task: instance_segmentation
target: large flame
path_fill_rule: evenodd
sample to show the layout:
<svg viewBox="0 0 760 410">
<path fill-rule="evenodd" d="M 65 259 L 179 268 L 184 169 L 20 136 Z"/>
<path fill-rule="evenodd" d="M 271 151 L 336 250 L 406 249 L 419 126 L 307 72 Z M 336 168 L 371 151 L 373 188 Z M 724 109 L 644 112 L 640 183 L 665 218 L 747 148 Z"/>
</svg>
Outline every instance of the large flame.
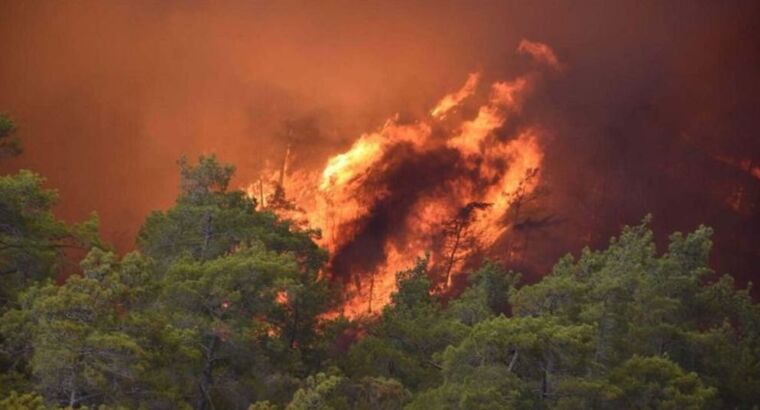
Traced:
<svg viewBox="0 0 760 410">
<path fill-rule="evenodd" d="M 462 101 L 474 93 L 479 80 L 479 73 L 471 73 L 462 88 L 455 93 L 446 95 L 431 111 L 431 116 L 438 119 L 445 117 L 448 112 L 462 103 Z"/>
<path fill-rule="evenodd" d="M 249 193 L 281 216 L 322 230 L 319 244 L 330 251 L 331 260 L 324 275 L 334 279 L 341 279 L 347 289 L 343 314 L 352 317 L 378 311 L 389 302 L 396 285 L 395 273 L 408 267 L 418 257 L 428 254 L 433 279 L 441 291 L 447 290 L 471 257 L 487 252 L 506 254 L 515 250 L 494 248 L 501 238 L 508 236 L 517 220 L 510 217 L 510 212 L 539 185 L 543 153 L 541 147 L 542 127 L 534 125 L 515 127 L 515 131 L 505 133 L 510 117 L 520 115 L 522 103 L 538 77 L 534 72 L 509 81 L 499 81 L 491 84 L 486 102 L 477 108 L 475 118 L 458 118 L 456 110 L 478 91 L 479 73 L 472 73 L 459 90 L 443 97 L 426 118 L 410 123 L 401 123 L 397 117 L 391 118 L 377 131 L 361 135 L 348 150 L 330 157 L 321 172 L 286 171 L 287 164 L 283 164 L 279 171 L 271 172 L 249 187 Z M 518 50 L 553 68 L 560 66 L 553 52 L 546 45 L 524 41 Z M 276 198 L 287 191 L 288 202 Z"/>
</svg>

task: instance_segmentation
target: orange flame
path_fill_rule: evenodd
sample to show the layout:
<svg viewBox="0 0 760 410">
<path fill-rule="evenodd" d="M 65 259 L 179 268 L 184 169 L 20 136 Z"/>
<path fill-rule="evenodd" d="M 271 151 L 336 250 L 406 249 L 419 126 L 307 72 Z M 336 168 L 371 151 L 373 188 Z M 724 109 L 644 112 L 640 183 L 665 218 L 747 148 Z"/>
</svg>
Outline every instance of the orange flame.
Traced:
<svg viewBox="0 0 760 410">
<path fill-rule="evenodd" d="M 503 125 L 508 111 L 517 109 L 517 95 L 524 90 L 527 83 L 526 78 L 520 78 L 512 82 L 503 82 L 495 83 L 492 87 L 492 94 L 488 104 L 480 108 L 477 117 L 473 120 L 464 123 L 460 134 L 447 142 L 448 146 L 460 150 L 463 154 L 468 155 L 479 153 L 481 150 L 481 145 L 486 137 L 490 135 L 495 129 Z"/>
<path fill-rule="evenodd" d="M 760 165 L 755 165 L 749 160 L 739 160 L 724 156 L 717 156 L 716 159 L 721 162 L 722 162 L 747 173 L 756 179 L 760 180 Z"/>
<path fill-rule="evenodd" d="M 479 80 L 479 73 L 471 73 L 462 88 L 456 92 L 445 96 L 436 106 L 431 112 L 431 116 L 438 119 L 444 118 L 449 111 L 458 106 L 468 97 L 474 93 Z"/>
<path fill-rule="evenodd" d="M 354 223 L 368 216 L 374 204 L 394 193 L 381 184 L 371 190 L 366 189 L 373 175 L 383 175 L 389 166 L 387 156 L 391 149 L 403 143 L 415 152 L 422 153 L 444 150 L 455 153 L 459 166 L 465 171 L 442 182 L 442 188 L 419 194 L 403 218 L 402 237 L 387 238 L 382 249 L 384 260 L 370 272 L 357 273 L 348 287 L 343 313 L 349 317 L 377 312 L 388 303 L 396 287 L 396 272 L 411 267 L 416 257 L 440 248 L 442 226 L 468 204 L 484 203 L 467 223 L 467 235 L 475 240 L 469 248 L 458 250 L 465 255 L 454 258 L 457 248 L 446 259 L 440 251 L 429 254 L 431 267 L 444 259 L 451 261 L 448 270 L 458 275 L 466 257 L 479 249 L 488 249 L 510 232 L 510 224 L 504 217 L 513 206 L 516 195 L 530 194 L 539 184 L 543 153 L 541 146 L 542 128 L 537 126 L 523 127 L 512 135 L 498 135 L 511 116 L 519 116 L 522 104 L 538 75 L 524 75 L 513 80 L 491 84 L 488 101 L 478 108 L 476 117 L 453 125 L 439 122 L 476 92 L 480 75 L 473 72 L 459 90 L 442 98 L 430 112 L 430 117 L 410 124 L 400 124 L 397 117 L 389 119 L 378 131 L 361 135 L 346 151 L 332 156 L 320 172 L 292 171 L 279 181 L 297 207 L 276 210 L 282 217 L 294 220 L 301 214 L 309 226 L 321 228 L 323 234 L 318 243 L 333 255 L 355 239 Z M 518 47 L 519 52 L 529 54 L 537 60 L 558 69 L 560 64 L 552 50 L 546 45 L 523 40 Z M 249 196 L 265 198 L 263 183 L 249 185 Z M 443 137 L 433 133 L 433 128 L 446 130 Z M 277 181 L 273 174 L 261 178 L 268 181 Z"/>
</svg>

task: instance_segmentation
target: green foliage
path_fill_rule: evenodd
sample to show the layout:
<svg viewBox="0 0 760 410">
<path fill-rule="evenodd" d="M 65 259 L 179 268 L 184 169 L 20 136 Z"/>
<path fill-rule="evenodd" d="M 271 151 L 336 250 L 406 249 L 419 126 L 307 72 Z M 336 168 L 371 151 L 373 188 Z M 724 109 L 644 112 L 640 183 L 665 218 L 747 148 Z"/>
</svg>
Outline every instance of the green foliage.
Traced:
<svg viewBox="0 0 760 410">
<path fill-rule="evenodd" d="M 0 270 L 0 315 L 4 319 L 0 323 L 0 395 L 12 389 L 29 390 L 30 369 L 26 365 L 31 356 L 30 338 L 32 329 L 29 325 L 31 302 L 19 299 L 35 282 L 48 280 L 56 276 L 66 259 L 64 248 L 83 248 L 97 244 L 97 218 L 93 217 L 80 225 L 68 225 L 58 220 L 53 214 L 52 210 L 57 200 L 57 192 L 43 188 L 45 180 L 33 172 L 23 170 L 15 175 L 0 176 Z"/>
<path fill-rule="evenodd" d="M 454 315 L 460 321 L 470 326 L 499 314 L 507 313 L 509 309 L 509 297 L 519 280 L 519 275 L 502 269 L 499 265 L 487 261 L 482 267 L 471 274 L 469 278 L 470 286 L 456 299 L 451 302 L 449 313 Z"/>
<path fill-rule="evenodd" d="M 317 319 L 333 302 L 327 284 L 319 280 L 318 272 L 326 258 L 326 253 L 315 245 L 310 234 L 278 220 L 272 213 L 255 211 L 255 202 L 240 191 L 227 191 L 234 169 L 231 165 L 222 165 L 213 157 L 200 157 L 197 165 L 191 165 L 184 159 L 180 160 L 181 190 L 175 206 L 167 211 L 151 214 L 141 232 L 138 243 L 142 251 L 156 264 L 157 284 L 156 302 L 145 316 L 155 323 L 163 324 L 151 343 L 166 346 L 166 354 L 155 357 L 153 377 L 160 386 L 175 386 L 167 401 L 180 400 L 202 409 L 212 404 L 233 407 L 262 400 L 284 403 L 297 385 L 297 377 L 303 375 L 325 356 L 318 351 L 324 345 L 319 339 L 321 325 Z"/>
<path fill-rule="evenodd" d="M 44 401 L 40 395 L 30 393 L 24 394 L 20 394 L 14 391 L 12 391 L 7 397 L 0 399 L 0 408 L 8 410 L 45 410 Z"/>
<path fill-rule="evenodd" d="M 94 249 L 83 263 L 86 276 L 73 276 L 62 287 L 50 283 L 30 287 L 20 298 L 20 308 L 8 311 L 4 316 L 0 330 L 5 339 L 4 346 L 20 364 L 26 365 L 33 376 L 37 390 L 54 403 L 77 405 L 92 403 L 128 403 L 130 398 L 125 395 L 139 382 L 145 353 L 138 343 L 129 333 L 124 314 L 131 301 L 139 297 L 140 287 L 139 280 L 124 281 L 139 263 L 135 256 L 118 265 L 113 254 Z M 95 260 L 110 262 L 108 266 Z"/>
<path fill-rule="evenodd" d="M 22 150 L 21 141 L 13 135 L 16 130 L 16 126 L 12 119 L 8 116 L 6 114 L 0 113 L 0 158 L 15 156 L 20 154 Z"/>
<path fill-rule="evenodd" d="M 529 409 L 536 408 L 537 402 L 525 385 L 520 379 L 510 373 L 506 373 L 499 369 L 484 367 L 470 377 L 456 383 L 446 382 L 435 388 L 419 393 L 406 408 L 411 410 L 424 409 L 455 409 L 459 410 L 480 409 L 509 409 L 520 408 Z"/>
<path fill-rule="evenodd" d="M 458 296 L 443 298 L 431 282 L 427 258 L 397 274 L 397 290 L 379 316 L 352 321 L 345 318 L 328 319 L 338 298 L 320 276 L 327 254 L 313 242 L 313 233 L 281 220 L 241 192 L 229 188 L 235 169 L 210 155 L 193 164 L 180 159 L 180 193 L 173 208 L 150 214 L 139 234 L 137 251 L 120 257 L 96 245 L 81 262 L 81 271 L 60 285 L 52 281 L 65 247 L 97 244 L 95 219 L 73 227 L 56 220 L 51 211 L 57 199 L 55 192 L 43 188 L 44 179 L 28 171 L 0 178 L 0 283 L 0 408 L 41 408 L 318 409 L 463 409 L 750 408 L 760 402 L 760 312 L 746 289 L 738 291 L 730 275 L 716 276 L 708 267 L 712 231 L 704 226 L 687 235 L 673 233 L 665 253 L 658 253 L 646 218 L 640 225 L 628 227 L 603 250 L 583 250 L 580 255 L 563 257 L 541 281 L 517 288 L 520 276 L 489 261 L 470 274 L 468 285 Z"/>
<path fill-rule="evenodd" d="M 686 373 L 676 364 L 665 358 L 634 356 L 610 372 L 609 381 L 617 394 L 612 401 L 617 407 L 644 409 L 701 409 L 707 407 L 714 397 L 716 392 L 715 388 L 705 387 L 696 373 Z"/>
<path fill-rule="evenodd" d="M 287 222 L 279 221 L 272 213 L 255 211 L 255 201 L 240 190 L 228 191 L 228 185 L 234 171 L 232 166 L 219 164 L 214 156 L 207 157 L 201 156 L 197 165 L 190 164 L 184 158 L 179 161 L 181 175 L 179 196 L 174 207 L 167 211 L 157 211 L 149 215 L 138 236 L 138 244 L 141 251 L 164 267 L 185 255 L 197 260 L 210 260 L 227 254 L 242 246 L 261 242 L 270 250 L 278 252 L 293 252 L 306 270 L 315 271 L 326 261 L 326 253 L 314 244 L 311 231 L 296 230 Z"/>
<path fill-rule="evenodd" d="M 570 256 L 562 258 L 551 273 L 537 283 L 515 290 L 516 277 L 489 263 L 471 275 L 469 287 L 444 310 L 424 290 L 424 275 L 411 271 L 401 276 L 411 283 L 399 282 L 399 293 L 377 323 L 370 327 L 369 336 L 354 346 L 345 365 L 349 374 L 382 375 L 392 374 L 417 393 L 409 408 L 670 408 L 747 407 L 759 401 L 760 355 L 758 336 L 760 313 L 746 290 L 736 290 L 729 275 L 712 282 L 707 260 L 711 244 L 711 229 L 703 227 L 688 235 L 672 234 L 667 252 L 658 257 L 647 220 L 638 226 L 628 227 L 602 251 L 584 250 L 577 260 Z M 433 329 L 453 329 L 455 323 L 459 326 L 457 336 L 437 345 L 444 337 Z M 436 363 L 439 371 L 421 371 L 420 363 Z M 423 305 L 432 313 L 425 315 Z"/>
<path fill-rule="evenodd" d="M 392 308 L 403 309 L 413 309 L 422 306 L 433 305 L 435 301 L 430 294 L 431 283 L 428 277 L 427 271 L 428 259 L 417 259 L 415 266 L 411 269 L 404 271 L 398 272 L 396 278 L 397 290 L 392 295 Z"/>
<path fill-rule="evenodd" d="M 329 409 L 340 410 L 356 409 L 361 410 L 388 410 L 401 409 L 411 396 L 401 383 L 393 379 L 365 377 L 357 380 L 351 380 L 338 374 L 331 374 L 320 373 L 309 377 L 305 381 L 305 385 L 294 394 L 291 402 L 286 406 L 286 410 L 325 410 Z"/>
<path fill-rule="evenodd" d="M 369 335 L 354 346 L 345 362 L 346 371 L 354 377 L 373 376 L 399 379 L 407 387 L 415 389 L 436 384 L 440 379 L 440 367 L 434 354 L 441 352 L 445 347 L 458 341 L 466 334 L 466 326 L 458 321 L 453 321 L 444 316 L 440 304 L 430 292 L 431 283 L 428 278 L 427 269 L 427 259 L 418 260 L 414 268 L 401 272 L 397 276 L 398 289 L 392 296 L 392 304 L 386 307 L 377 322 L 371 327 Z"/>
<path fill-rule="evenodd" d="M 29 286 L 18 299 L 18 304 L 4 314 L 0 329 L 3 350 L 9 362 L 2 378 L 12 386 L 37 390 L 49 404 L 82 406 L 97 405 L 162 408 L 198 407 L 246 408 L 250 403 L 266 399 L 285 404 L 297 388 L 300 380 L 324 359 L 321 322 L 317 318 L 334 302 L 326 284 L 317 277 L 326 255 L 307 234 L 277 220 L 273 214 L 257 212 L 254 203 L 240 191 L 227 191 L 233 168 L 208 157 L 193 166 L 181 160 L 181 191 L 176 206 L 164 213 L 156 213 L 147 221 L 139 242 L 142 252 L 129 254 L 120 260 L 112 253 L 94 248 L 81 263 L 82 273 L 59 285 L 47 282 Z M 54 192 L 41 189 L 42 179 L 24 171 L 17 177 L 3 177 L 0 184 L 7 209 L 17 212 L 19 224 L 34 227 L 26 230 L 54 245 L 75 231 L 53 219 L 50 209 L 56 200 Z M 25 256 L 40 247 L 25 234 L 17 247 Z M 31 256 L 30 260 L 40 263 L 58 254 Z"/>
<path fill-rule="evenodd" d="M 277 406 L 268 401 L 260 401 L 250 405 L 247 410 L 277 410 L 278 408 Z"/>
<path fill-rule="evenodd" d="M 608 249 L 601 252 L 584 251 L 577 263 L 567 256 L 558 263 L 553 272 L 536 285 L 524 287 L 513 298 L 515 313 L 521 316 L 552 316 L 576 323 L 586 323 L 596 327 L 593 359 L 588 366 L 589 373 L 601 376 L 635 355 L 668 358 L 686 370 L 694 372 L 717 388 L 719 397 L 725 405 L 736 406 L 760 400 L 756 395 L 759 378 L 758 307 L 752 303 L 747 290 L 737 292 L 730 276 L 723 276 L 711 285 L 707 280 L 712 273 L 707 266 L 712 231 L 704 226 L 685 236 L 679 233 L 672 235 L 667 253 L 657 258 L 651 232 L 645 222 L 638 226 L 625 228 L 620 238 L 613 238 Z"/>
<path fill-rule="evenodd" d="M 278 302 L 278 295 L 299 278 L 298 264 L 289 254 L 277 254 L 258 247 L 241 250 L 229 256 L 203 262 L 186 259 L 175 262 L 163 278 L 157 305 L 157 319 L 165 322 L 164 330 L 177 340 L 171 343 L 183 347 L 172 354 L 175 365 L 156 370 L 164 373 L 168 384 L 179 375 L 187 377 L 184 383 L 189 389 L 183 393 L 190 400 L 199 388 L 211 398 L 216 391 L 235 392 L 246 400 L 257 392 L 248 390 L 248 383 L 264 384 L 268 376 L 277 372 L 273 363 L 277 362 L 282 370 L 297 370 L 298 352 L 290 348 L 292 318 L 285 303 Z M 223 383 L 215 381 L 215 375 L 227 373 L 239 375 L 240 380 L 230 379 Z M 305 334 L 296 334 L 296 341 L 306 344 Z"/>
<path fill-rule="evenodd" d="M 0 210 L 2 214 L 2 223 L 0 223 L 0 308 L 14 301 L 17 292 L 36 280 L 53 277 L 62 261 L 64 248 L 80 246 L 84 247 L 97 242 L 97 220 L 95 216 L 81 225 L 70 226 L 60 221 L 53 215 L 52 210 L 58 199 L 56 191 L 43 188 L 45 179 L 30 171 L 23 170 L 15 175 L 0 176 Z"/>
<path fill-rule="evenodd" d="M 300 389 L 294 394 L 293 399 L 286 408 L 288 410 L 323 410 L 336 408 L 330 402 L 336 399 L 340 399 L 340 397 L 335 397 L 335 393 L 345 379 L 343 377 L 334 375 L 327 375 L 323 373 L 319 373 L 306 379 L 306 386 Z"/>
</svg>

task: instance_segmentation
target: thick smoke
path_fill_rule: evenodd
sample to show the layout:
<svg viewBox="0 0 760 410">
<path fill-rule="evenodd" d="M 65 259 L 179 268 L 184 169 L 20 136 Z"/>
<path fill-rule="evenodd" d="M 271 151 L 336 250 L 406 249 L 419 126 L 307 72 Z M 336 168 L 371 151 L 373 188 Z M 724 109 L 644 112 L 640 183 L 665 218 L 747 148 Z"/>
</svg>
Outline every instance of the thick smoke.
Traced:
<svg viewBox="0 0 760 410">
<path fill-rule="evenodd" d="M 79 220 L 94 209 L 101 215 L 104 235 L 122 250 L 129 249 L 147 211 L 171 205 L 178 184 L 175 160 L 181 155 L 214 152 L 237 165 L 240 185 L 253 181 L 269 161 L 278 161 L 289 143 L 293 151 L 292 167 L 314 169 L 323 166 L 328 156 L 345 149 L 362 132 L 375 129 L 396 112 L 402 120 L 422 117 L 441 95 L 456 89 L 471 71 L 481 71 L 486 80 L 511 78 L 536 64 L 514 53 L 523 37 L 550 45 L 562 65 L 555 75 L 549 75 L 522 108 L 521 120 L 545 127 L 542 194 L 526 208 L 523 228 L 524 254 L 514 263 L 530 274 L 543 273 L 561 253 L 602 244 L 624 224 L 634 223 L 651 211 L 660 241 L 669 230 L 689 230 L 703 222 L 716 228 L 715 266 L 749 281 L 760 258 L 760 181 L 751 171 L 760 165 L 760 34 L 760 7 L 752 2 L 486 2 L 344 3 L 222 2 L 116 2 L 38 3 L 7 1 L 0 3 L 0 109 L 15 117 L 27 150 L 19 159 L 2 163 L 3 172 L 23 167 L 41 171 L 62 194 L 61 216 Z M 355 229 L 373 232 L 335 261 L 350 269 L 373 266 L 377 241 L 397 233 L 386 230 L 412 200 L 402 195 L 374 205 L 371 219 Z M 397 167 L 394 188 L 403 191 L 410 172 L 436 190 L 436 176 L 457 171 L 445 149 Z M 522 124 L 509 122 L 501 134 L 512 135 Z M 540 52 L 528 44 L 525 53 Z"/>
<path fill-rule="evenodd" d="M 337 250 L 333 263 L 332 269 L 342 280 L 349 280 L 354 273 L 370 273 L 386 260 L 384 246 L 389 240 L 397 242 L 399 246 L 405 246 L 406 241 L 404 228 L 409 214 L 419 199 L 429 195 L 439 195 L 447 182 L 467 171 L 460 168 L 458 151 L 445 148 L 419 153 L 406 143 L 401 143 L 390 149 L 381 161 L 385 166 L 382 172 L 374 172 L 368 178 L 362 189 L 369 193 L 357 192 L 357 196 L 372 198 L 371 192 L 384 191 L 389 193 L 369 205 L 369 214 L 355 222 L 356 226 L 350 227 L 346 233 L 351 233 L 356 238 Z"/>
</svg>

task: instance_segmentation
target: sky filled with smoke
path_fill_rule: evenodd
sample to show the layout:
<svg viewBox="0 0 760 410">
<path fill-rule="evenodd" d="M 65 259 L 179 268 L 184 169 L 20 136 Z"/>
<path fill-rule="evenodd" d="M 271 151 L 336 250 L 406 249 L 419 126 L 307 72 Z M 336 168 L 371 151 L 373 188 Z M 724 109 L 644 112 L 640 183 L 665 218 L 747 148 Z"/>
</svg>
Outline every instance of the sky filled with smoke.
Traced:
<svg viewBox="0 0 760 410">
<path fill-rule="evenodd" d="M 702 222 L 716 227 L 718 266 L 747 280 L 760 259 L 760 180 L 746 170 L 760 165 L 760 12 L 753 2 L 486 2 L 442 1 L 404 2 L 147 2 L 32 2 L 0 0 L 0 109 L 16 119 L 26 153 L 0 164 L 4 172 L 27 167 L 42 173 L 61 194 L 60 215 L 69 220 L 81 219 L 94 210 L 101 216 L 103 236 L 123 250 L 131 247 L 139 225 L 150 210 L 169 207 L 177 192 L 178 174 L 175 162 L 181 154 L 215 153 L 238 167 L 237 185 L 251 182 L 268 161 L 279 161 L 288 140 L 293 146 L 294 166 L 312 169 L 323 166 L 329 156 L 347 148 L 359 134 L 376 129 L 397 112 L 402 120 L 421 117 L 445 94 L 459 88 L 470 72 L 479 71 L 489 81 L 514 77 L 528 63 L 514 52 L 523 37 L 550 45 L 563 65 L 562 75 L 550 76 L 526 103 L 521 119 L 543 125 L 549 136 L 544 141 L 544 198 L 533 212 L 552 217 L 550 225 L 536 230 L 525 270 L 540 272 L 560 254 L 587 244 L 600 245 L 624 223 L 634 223 L 651 211 L 658 233 L 692 229 Z M 283 133 L 285 121 L 294 122 L 295 136 Z"/>
</svg>

